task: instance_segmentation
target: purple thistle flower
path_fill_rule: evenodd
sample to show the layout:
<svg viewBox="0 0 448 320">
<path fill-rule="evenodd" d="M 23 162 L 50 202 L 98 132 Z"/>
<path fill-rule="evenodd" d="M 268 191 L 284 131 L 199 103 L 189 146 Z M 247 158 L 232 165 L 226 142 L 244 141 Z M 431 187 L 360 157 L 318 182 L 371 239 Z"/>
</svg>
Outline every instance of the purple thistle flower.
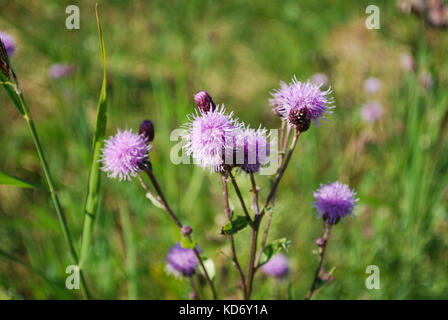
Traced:
<svg viewBox="0 0 448 320">
<path fill-rule="evenodd" d="M 225 154 L 226 146 L 234 142 L 236 131 L 241 126 L 233 116 L 233 112 L 227 114 L 223 104 L 214 110 L 207 112 L 200 111 L 188 116 L 190 122 L 185 125 L 187 131 L 184 136 L 184 140 L 187 142 L 184 149 L 188 155 L 192 155 L 194 162 L 203 168 L 210 168 L 211 172 L 217 172 L 221 171 Z"/>
<path fill-rule="evenodd" d="M 332 225 L 336 224 L 342 218 L 353 213 L 354 206 L 359 199 L 355 199 L 356 193 L 355 191 L 350 189 L 347 185 L 339 182 L 334 182 L 327 185 L 321 184 L 320 188 L 314 193 L 315 200 L 314 205 L 319 213 L 319 218 L 322 217 L 327 224 Z"/>
<path fill-rule="evenodd" d="M 324 113 L 331 113 L 330 109 L 335 107 L 331 106 L 333 102 L 333 98 L 329 96 L 331 89 L 324 91 L 320 90 L 320 86 L 308 81 L 305 83 L 298 81 L 294 76 L 291 83 L 288 85 L 281 83 L 281 88 L 270 94 L 274 97 L 270 101 L 275 108 L 276 112 L 281 115 L 283 119 L 288 121 L 292 125 L 296 125 L 300 131 L 304 131 L 308 129 L 310 120 L 313 120 L 317 124 L 319 123 L 319 119 L 324 119 L 323 117 Z M 303 130 L 299 128 L 303 125 Z"/>
<path fill-rule="evenodd" d="M 53 79 L 59 79 L 65 77 L 69 75 L 73 72 L 74 68 L 70 64 L 64 63 L 56 63 L 58 64 L 54 64 L 49 68 L 48 72 L 48 76 Z"/>
<path fill-rule="evenodd" d="M 259 128 L 256 130 L 248 127 L 240 129 L 237 138 L 237 142 L 238 150 L 244 155 L 244 159 L 239 160 L 237 154 L 237 164 L 240 164 L 240 168 L 247 173 L 255 173 L 259 171 L 260 167 L 268 162 L 269 152 L 269 146 L 268 137 L 266 129 L 262 128 Z"/>
<path fill-rule="evenodd" d="M 198 263 L 198 261 L 193 249 L 184 248 L 179 244 L 175 244 L 169 252 L 166 258 L 167 262 L 167 270 L 175 275 L 182 275 L 187 277 L 192 276 L 195 272 L 195 268 Z"/>
<path fill-rule="evenodd" d="M 381 89 L 381 82 L 378 78 L 374 77 L 368 77 L 364 82 L 364 90 L 368 93 L 373 94 L 377 92 Z"/>
<path fill-rule="evenodd" d="M 0 31 L 0 39 L 2 42 L 9 57 L 13 55 L 15 51 L 15 41 L 13 37 L 7 33 Z"/>
<path fill-rule="evenodd" d="M 366 103 L 362 106 L 361 112 L 361 116 L 364 122 L 371 123 L 375 122 L 376 121 L 381 117 L 383 113 L 383 109 L 381 104 L 379 102 L 375 101 L 371 101 Z"/>
<path fill-rule="evenodd" d="M 287 257 L 283 254 L 277 254 L 261 267 L 262 271 L 266 274 L 274 277 L 278 279 L 286 277 L 289 274 L 290 270 L 289 263 Z"/>
<path fill-rule="evenodd" d="M 277 115 L 281 117 L 282 115 L 281 110 L 283 109 L 282 107 L 284 99 L 284 98 L 287 94 L 289 90 L 289 85 L 282 81 L 280 83 L 280 89 L 274 91 L 270 94 L 274 97 L 269 100 L 270 104 L 274 107 L 273 110 Z"/>
<path fill-rule="evenodd" d="M 131 177 L 135 177 L 139 173 L 149 160 L 148 154 L 151 148 L 146 139 L 143 135 L 137 134 L 132 132 L 132 129 L 121 131 L 119 128 L 117 134 L 105 140 L 105 146 L 102 150 L 102 156 L 100 160 L 103 165 L 102 170 L 106 172 L 109 178 L 119 178 L 119 180 L 131 180 Z"/>
</svg>

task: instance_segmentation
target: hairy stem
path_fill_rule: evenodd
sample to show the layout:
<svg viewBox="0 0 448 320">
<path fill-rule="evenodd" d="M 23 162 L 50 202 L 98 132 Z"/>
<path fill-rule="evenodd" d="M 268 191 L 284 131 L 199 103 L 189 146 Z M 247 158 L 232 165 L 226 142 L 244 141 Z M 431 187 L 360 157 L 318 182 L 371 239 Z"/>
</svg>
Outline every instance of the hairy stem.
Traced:
<svg viewBox="0 0 448 320">
<path fill-rule="evenodd" d="M 192 290 L 193 300 L 200 300 L 199 293 L 196 287 L 193 276 L 191 276 L 190 275 L 189 280 Z"/>
<path fill-rule="evenodd" d="M 245 277 L 241 267 L 238 260 L 233 235 L 229 235 L 229 239 L 230 243 L 232 260 L 235 267 L 238 273 L 242 284 L 243 296 L 244 299 L 247 299 L 247 289 L 245 281 Z M 227 184 L 227 179 L 224 173 L 221 177 L 222 180 L 223 192 L 225 207 L 225 213 L 227 217 L 229 222 L 231 222 L 232 216 L 232 211 L 229 204 L 229 198 Z"/>
<path fill-rule="evenodd" d="M 330 225 L 326 224 L 326 226 L 323 237 L 322 237 L 324 241 L 323 245 L 319 248 L 319 254 L 318 263 L 312 284 L 306 296 L 305 300 L 310 300 L 316 288 L 317 284 L 320 279 L 319 275 L 321 271 L 327 244 L 329 239 L 331 229 Z"/>
<path fill-rule="evenodd" d="M 263 216 L 266 212 L 267 206 L 273 206 L 277 189 L 278 186 L 289 163 L 301 132 L 296 130 L 283 166 L 281 166 L 276 176 L 276 178 L 269 194 L 261 210 L 260 215 Z M 261 258 L 262 253 L 266 244 L 271 222 L 272 218 L 272 212 L 268 214 L 267 220 L 263 234 L 262 242 L 255 261 L 255 267 L 257 267 Z M 289 138 L 290 132 L 290 128 L 288 128 L 288 133 L 283 145 L 286 150 L 286 145 Z"/>
<path fill-rule="evenodd" d="M 250 216 L 246 206 L 240 190 L 236 181 L 236 180 L 230 170 L 229 169 L 228 173 L 231 179 L 231 181 L 236 192 L 242 207 L 245 215 L 248 220 L 248 221 L 252 222 L 252 218 Z"/>
<path fill-rule="evenodd" d="M 75 249 L 72 238 L 69 231 L 65 215 L 59 200 L 49 168 L 33 121 L 23 93 L 19 93 L 20 100 L 24 113 L 24 117 L 28 125 L 34 144 L 36 148 L 43 172 L 46 179 L 53 205 L 56 211 L 63 235 L 68 247 L 72 260 L 78 265 L 78 256 Z M 85 298 L 91 299 L 91 297 L 82 271 L 78 266 L 82 287 L 82 291 Z"/>
<path fill-rule="evenodd" d="M 171 209 L 163 193 L 157 180 L 152 171 L 151 165 L 149 163 L 149 167 L 144 168 L 144 171 L 148 176 L 164 209 L 168 214 L 175 224 L 182 230 L 183 225 Z M 201 256 L 196 247 L 193 250 L 199 262 L 202 269 L 207 282 L 210 287 L 214 299 L 217 299 L 216 291 L 213 283 L 206 269 Z M 145 189 L 149 189 L 143 181 L 142 185 L 147 187 Z M 142 182 L 142 180 L 139 181 Z"/>
</svg>

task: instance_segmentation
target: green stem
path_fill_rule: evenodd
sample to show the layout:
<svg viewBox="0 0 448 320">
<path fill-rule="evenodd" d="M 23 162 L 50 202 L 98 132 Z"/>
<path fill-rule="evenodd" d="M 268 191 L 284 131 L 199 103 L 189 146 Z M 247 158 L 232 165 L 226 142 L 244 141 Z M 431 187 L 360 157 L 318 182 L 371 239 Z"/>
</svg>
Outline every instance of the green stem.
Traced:
<svg viewBox="0 0 448 320">
<path fill-rule="evenodd" d="M 132 230 L 132 225 L 130 215 L 128 209 L 124 208 L 120 210 L 120 218 L 122 227 L 125 244 L 126 258 L 126 265 L 128 277 L 128 295 L 129 299 L 133 300 L 137 300 L 139 296 L 139 286 L 137 264 L 137 250 L 135 241 L 134 236 Z"/>
<path fill-rule="evenodd" d="M 69 251 L 73 261 L 77 264 L 78 262 L 78 258 L 67 224 L 66 218 L 61 206 L 50 172 L 35 126 L 30 114 L 30 112 L 23 93 L 20 93 L 19 97 L 21 102 L 24 113 L 24 117 L 27 122 L 33 141 L 35 145 L 48 186 L 52 201 L 55 208 L 62 231 L 65 240 L 69 248 Z M 80 276 L 82 284 L 82 289 L 84 296 L 88 299 L 90 299 L 90 295 L 83 275 L 80 269 Z"/>
</svg>

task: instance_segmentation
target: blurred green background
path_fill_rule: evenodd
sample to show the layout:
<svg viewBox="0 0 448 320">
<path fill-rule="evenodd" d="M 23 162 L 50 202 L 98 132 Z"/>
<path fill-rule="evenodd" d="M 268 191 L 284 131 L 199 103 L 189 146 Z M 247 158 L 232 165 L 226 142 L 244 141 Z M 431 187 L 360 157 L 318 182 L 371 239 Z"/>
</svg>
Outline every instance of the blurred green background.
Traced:
<svg viewBox="0 0 448 320">
<path fill-rule="evenodd" d="M 141 120 L 148 118 L 155 122 L 156 135 L 151 156 L 155 172 L 173 208 L 184 222 L 192 225 L 195 237 L 206 256 L 213 258 L 217 269 L 216 281 L 221 299 L 238 297 L 237 275 L 230 262 L 220 251 L 228 252 L 228 241 L 218 234 L 224 218 L 220 178 L 192 165 L 173 165 L 170 161 L 170 132 L 187 121 L 186 115 L 194 110 L 193 94 L 200 89 L 207 89 L 217 103 L 223 103 L 242 120 L 256 127 L 261 123 L 268 128 L 278 128 L 279 122 L 268 103 L 269 92 L 295 75 L 302 81 L 319 72 L 325 73 L 334 91 L 336 110 L 321 127 L 314 126 L 302 136 L 279 191 L 269 240 L 287 236 L 293 242 L 288 254 L 292 271 L 287 280 L 275 281 L 258 273 L 255 280 L 254 298 L 265 299 L 285 298 L 303 299 L 311 283 L 317 261 L 314 242 L 323 229 L 312 207 L 313 191 L 322 183 L 339 180 L 355 188 L 360 199 L 355 218 L 339 224 L 333 230 L 324 265 L 327 270 L 336 267 L 333 281 L 316 295 L 316 299 L 445 299 L 448 294 L 447 140 L 448 108 L 448 31 L 430 27 L 416 16 L 403 14 L 394 1 L 299 1 L 295 0 L 225 1 L 138 1 L 110 0 L 99 2 L 108 62 L 108 134 L 114 134 L 117 127 L 137 129 Z M 77 244 L 80 240 L 89 166 L 91 141 L 102 74 L 100 50 L 92 1 L 34 1 L 0 0 L 0 29 L 16 37 L 17 51 L 11 60 L 26 95 L 68 219 L 70 231 Z M 176 279 L 165 273 L 165 254 L 180 238 L 178 230 L 163 212 L 146 199 L 138 181 L 120 182 L 103 177 L 102 198 L 91 251 L 86 268 L 86 277 L 94 297 L 105 299 L 187 299 L 190 291 L 188 281 Z M 27 267 L 0 255 L 0 297 L 8 299 L 67 299 L 80 297 L 80 293 L 65 289 L 65 268 L 72 263 L 48 195 L 40 191 L 0 186 L 0 249 L 21 260 Z M 0 96 L 0 170 L 31 181 L 45 183 L 26 123 L 1 89 Z M 385 112 L 378 122 L 367 124 L 360 117 L 361 106 L 368 100 L 380 100 Z M 381 30 L 368 30 L 365 26 L 365 7 L 373 3 L 381 8 Z M 71 63 L 75 68 L 74 74 L 62 79 L 49 79 L 47 69 L 57 62 Z M 67 30 L 65 7 L 70 4 L 78 4 L 81 14 L 81 30 Z M 380 268 L 381 290 L 366 290 L 366 268 L 371 264 Z M 237 248 L 244 266 L 247 260 L 249 229 L 237 234 Z M 381 90 L 374 95 L 364 92 L 363 81 L 372 75 L 382 82 Z M 402 70 L 399 60 L 403 53 L 415 57 L 416 71 Z M 270 177 L 260 175 L 261 195 L 267 196 Z M 249 201 L 249 179 L 242 174 L 238 180 Z M 433 84 L 429 89 L 421 86 L 421 76 L 432 74 Z M 241 214 L 235 194 L 230 188 L 232 206 Z"/>
</svg>

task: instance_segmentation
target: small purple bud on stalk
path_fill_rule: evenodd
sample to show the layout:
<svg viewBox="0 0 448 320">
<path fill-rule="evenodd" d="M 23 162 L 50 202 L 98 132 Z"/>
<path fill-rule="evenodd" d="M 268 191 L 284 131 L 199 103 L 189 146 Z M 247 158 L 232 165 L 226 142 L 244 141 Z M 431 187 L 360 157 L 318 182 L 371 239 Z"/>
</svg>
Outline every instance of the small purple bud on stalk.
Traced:
<svg viewBox="0 0 448 320">
<path fill-rule="evenodd" d="M 152 142 L 154 139 L 154 134 L 155 136 L 154 130 L 154 126 L 151 120 L 144 120 L 141 124 L 139 130 L 139 134 L 144 136 L 147 140 L 147 142 Z"/>
<path fill-rule="evenodd" d="M 214 111 L 216 108 L 216 106 L 211 97 L 208 93 L 207 91 L 199 91 L 194 95 L 194 99 L 197 106 L 203 113 L 206 113 L 210 111 Z"/>
<path fill-rule="evenodd" d="M 183 236 L 189 236 L 192 232 L 192 228 L 189 226 L 184 226 L 181 228 L 181 232 Z"/>
<path fill-rule="evenodd" d="M 323 238 L 318 238 L 316 241 L 316 245 L 319 247 L 324 247 L 326 244 L 326 240 Z"/>
</svg>

